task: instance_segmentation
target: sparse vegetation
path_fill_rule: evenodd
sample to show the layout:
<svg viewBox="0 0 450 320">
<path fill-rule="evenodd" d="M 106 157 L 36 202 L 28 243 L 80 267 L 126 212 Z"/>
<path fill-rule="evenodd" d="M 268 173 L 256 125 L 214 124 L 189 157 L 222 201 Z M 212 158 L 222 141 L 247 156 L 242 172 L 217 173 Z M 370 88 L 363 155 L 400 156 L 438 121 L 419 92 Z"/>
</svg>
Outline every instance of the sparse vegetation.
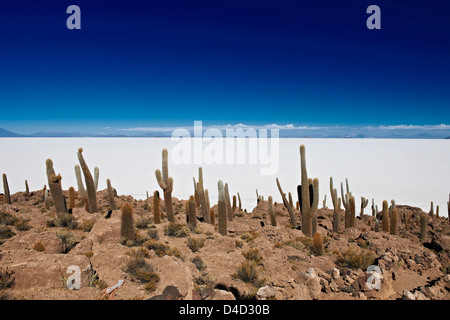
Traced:
<svg viewBox="0 0 450 320">
<path fill-rule="evenodd" d="M 373 265 L 375 260 L 375 253 L 369 250 L 361 249 L 358 251 L 352 248 L 350 248 L 343 253 L 339 253 L 336 263 L 338 266 L 351 268 L 352 269 L 360 269 L 365 271 L 369 265 Z"/>
<path fill-rule="evenodd" d="M 143 248 L 139 248 L 139 249 L 127 252 L 128 257 L 125 260 L 125 272 L 131 275 L 134 281 L 136 281 L 145 284 L 145 289 L 150 292 L 155 290 L 156 286 L 160 279 L 159 275 L 155 272 L 153 267 L 145 260 L 148 256 L 148 252 Z"/>
<path fill-rule="evenodd" d="M 196 252 L 201 248 L 204 246 L 205 240 L 203 239 L 199 239 L 188 237 L 187 240 L 187 245 L 191 250 L 192 252 Z"/>
<path fill-rule="evenodd" d="M 3 290 L 9 288 L 13 285 L 14 279 L 13 275 L 14 273 L 8 269 L 0 268 L 0 290 Z"/>
<path fill-rule="evenodd" d="M 74 236 L 71 231 L 66 230 L 62 230 L 62 231 L 56 233 L 56 236 L 60 238 L 64 244 L 65 245 L 65 249 L 64 253 L 67 253 L 74 247 L 79 243 L 79 239 Z"/>
<path fill-rule="evenodd" d="M 164 231 L 165 235 L 172 237 L 176 237 L 178 238 L 185 237 L 189 235 L 190 230 L 188 226 L 184 224 L 170 223 L 165 227 Z"/>
</svg>

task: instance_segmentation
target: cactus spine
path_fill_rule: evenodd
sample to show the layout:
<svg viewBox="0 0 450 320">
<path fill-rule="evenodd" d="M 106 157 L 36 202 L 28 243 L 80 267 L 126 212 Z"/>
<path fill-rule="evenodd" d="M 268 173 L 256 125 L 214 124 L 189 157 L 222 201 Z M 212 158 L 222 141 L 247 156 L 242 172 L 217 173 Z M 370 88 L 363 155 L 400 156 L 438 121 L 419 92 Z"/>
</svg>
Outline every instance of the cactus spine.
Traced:
<svg viewBox="0 0 450 320">
<path fill-rule="evenodd" d="M 272 226 L 277 226 L 276 218 L 273 205 L 273 201 L 271 196 L 268 197 L 269 209 L 269 214 Z"/>
<path fill-rule="evenodd" d="M 160 224 L 161 222 L 160 205 L 160 201 L 159 192 L 157 191 L 155 191 L 153 195 L 153 215 L 154 223 L 156 224 Z"/>
<path fill-rule="evenodd" d="M 110 204 L 111 211 L 112 210 L 117 210 L 117 209 L 114 198 L 114 191 L 111 185 L 111 183 L 110 179 L 107 179 L 107 188 L 108 196 Z"/>
<path fill-rule="evenodd" d="M 87 196 L 87 200 L 89 208 L 89 213 L 94 213 L 98 212 L 97 200 L 95 187 L 94 180 L 82 154 L 83 150 L 82 148 L 79 148 L 77 154 L 81 169 L 83 173 L 85 180 Z"/>
<path fill-rule="evenodd" d="M 63 194 L 61 183 L 61 175 L 56 175 L 56 174 L 53 168 L 53 162 L 50 158 L 46 160 L 47 175 L 50 192 L 56 209 L 56 213 L 67 213 L 66 203 L 65 198 Z"/>
<path fill-rule="evenodd" d="M 134 242 L 136 234 L 135 232 L 134 225 L 133 212 L 132 207 L 130 203 L 126 203 L 122 206 L 121 211 L 121 239 L 126 245 L 128 241 L 129 242 Z"/>
<path fill-rule="evenodd" d="M 224 182 L 220 181 L 218 183 L 218 195 L 219 193 L 218 200 L 218 225 L 219 233 L 224 236 L 227 236 L 227 224 L 228 220 L 227 213 L 226 205 L 224 188 L 223 183 Z"/>
<path fill-rule="evenodd" d="M 389 210 L 388 203 L 385 199 L 383 202 L 382 221 L 382 230 L 386 232 L 390 232 L 390 223 Z"/>
<path fill-rule="evenodd" d="M 164 200 L 166 211 L 167 217 L 170 222 L 174 223 L 175 219 L 173 211 L 172 199 L 173 183 L 173 178 L 169 177 L 168 170 L 168 153 L 167 149 L 163 149 L 162 154 L 162 173 L 158 168 L 155 172 L 156 178 L 160 187 L 164 192 Z"/>
<path fill-rule="evenodd" d="M 3 174 L 3 180 L 4 198 L 4 203 L 7 204 L 11 204 L 11 200 L 9 187 L 6 174 Z"/>
</svg>

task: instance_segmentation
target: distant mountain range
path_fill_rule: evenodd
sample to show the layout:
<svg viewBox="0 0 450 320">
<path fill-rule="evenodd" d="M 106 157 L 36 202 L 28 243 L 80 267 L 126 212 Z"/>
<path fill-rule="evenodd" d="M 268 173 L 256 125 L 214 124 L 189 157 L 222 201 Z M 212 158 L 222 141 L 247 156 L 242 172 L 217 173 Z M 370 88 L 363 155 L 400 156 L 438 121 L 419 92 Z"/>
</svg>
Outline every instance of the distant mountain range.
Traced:
<svg viewBox="0 0 450 320">
<path fill-rule="evenodd" d="M 203 133 L 209 129 L 214 129 L 216 133 L 220 131 L 225 137 L 227 130 L 233 129 L 237 132 L 245 133 L 249 130 L 255 130 L 260 138 L 259 130 L 266 129 L 268 137 L 271 137 L 271 129 L 277 129 L 280 138 L 386 138 L 409 139 L 450 139 L 450 125 L 425 125 L 421 126 L 413 125 L 381 126 L 362 126 L 358 127 L 342 126 L 329 126 L 315 127 L 309 126 L 297 127 L 293 125 L 275 125 L 277 124 L 258 126 L 253 126 L 241 124 L 236 125 L 214 126 L 202 126 Z M 183 132 L 193 136 L 193 127 L 144 127 L 120 129 L 114 129 L 108 128 L 107 132 L 100 133 L 84 132 L 44 131 L 28 134 L 21 134 L 0 128 L 0 137 L 18 138 L 22 137 L 35 138 L 65 137 L 67 138 L 74 137 L 93 137 L 97 138 L 106 137 L 171 137 L 174 132 Z"/>
</svg>

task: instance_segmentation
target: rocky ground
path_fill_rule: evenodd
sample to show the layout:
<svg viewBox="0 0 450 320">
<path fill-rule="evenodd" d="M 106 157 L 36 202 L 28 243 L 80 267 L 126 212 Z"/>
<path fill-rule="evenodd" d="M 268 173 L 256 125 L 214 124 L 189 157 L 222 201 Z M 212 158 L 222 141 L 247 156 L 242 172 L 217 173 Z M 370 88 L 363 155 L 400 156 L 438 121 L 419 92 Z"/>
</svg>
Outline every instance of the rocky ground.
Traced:
<svg viewBox="0 0 450 320">
<path fill-rule="evenodd" d="M 420 241 L 417 219 L 421 209 L 404 206 L 412 216 L 407 231 L 403 222 L 399 223 L 398 235 L 374 231 L 374 217 L 368 215 L 356 219 L 356 227 L 345 229 L 342 222 L 339 234 L 332 233 L 332 209 L 318 209 L 318 232 L 323 236 L 323 248 L 315 246 L 301 231 L 290 228 L 288 212 L 282 204 L 275 204 L 277 226 L 270 226 L 267 202 L 261 200 L 251 213 L 237 212 L 228 226 L 228 236 L 219 235 L 217 226 L 199 222 L 196 228 L 186 226 L 185 200 L 172 199 L 177 221 L 176 225 L 168 223 L 166 217 L 161 224 L 153 224 L 152 201 L 136 200 L 129 196 L 116 196 L 116 203 L 119 208 L 126 202 L 132 204 L 134 220 L 139 237 L 135 243 L 124 245 L 120 238 L 121 210 L 116 210 L 107 218 L 109 207 L 107 191 L 98 191 L 99 213 L 87 214 L 79 198 L 71 215 L 57 216 L 53 207 L 45 211 L 42 191 L 36 191 L 27 196 L 23 193 L 12 194 L 12 205 L 0 204 L 0 295 L 2 299 L 107 299 L 102 290 L 124 279 L 123 285 L 115 291 L 115 299 L 183 299 L 187 300 L 266 299 L 288 300 L 311 299 L 369 299 L 446 300 L 450 298 L 450 225 L 446 218 L 432 218 L 428 215 L 426 240 Z M 72 274 L 66 271 L 69 266 L 78 266 L 81 271 L 81 289 L 72 291 L 67 288 L 67 280 Z M 380 274 L 366 271 L 371 264 L 379 267 Z M 379 288 L 372 288 L 370 284 L 376 284 L 380 278 Z M 161 209 L 164 213 L 164 205 L 162 200 Z"/>
</svg>

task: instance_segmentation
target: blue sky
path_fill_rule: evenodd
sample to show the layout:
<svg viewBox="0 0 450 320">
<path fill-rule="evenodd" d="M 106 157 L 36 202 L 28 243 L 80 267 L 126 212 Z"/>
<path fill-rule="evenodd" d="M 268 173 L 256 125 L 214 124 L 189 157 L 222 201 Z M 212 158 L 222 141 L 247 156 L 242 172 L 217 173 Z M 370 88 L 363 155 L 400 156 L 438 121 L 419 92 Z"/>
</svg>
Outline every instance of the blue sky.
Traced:
<svg viewBox="0 0 450 320">
<path fill-rule="evenodd" d="M 18 1 L 3 0 L 0 5 L 0 128 L 25 133 L 40 131 L 101 131 L 137 127 L 191 125 L 194 120 L 202 120 L 205 125 L 239 123 L 264 125 L 269 123 L 320 126 L 438 125 L 450 123 L 450 3 L 444 0 L 402 1 L 371 1 L 359 0 L 337 1 L 247 1 L 243 0 L 185 1 L 102 1 L 64 0 Z M 375 3 L 381 7 L 381 30 L 367 30 L 366 25 L 366 7 Z M 67 30 L 66 25 L 66 7 L 76 3 L 81 9 L 81 30 Z"/>
</svg>

